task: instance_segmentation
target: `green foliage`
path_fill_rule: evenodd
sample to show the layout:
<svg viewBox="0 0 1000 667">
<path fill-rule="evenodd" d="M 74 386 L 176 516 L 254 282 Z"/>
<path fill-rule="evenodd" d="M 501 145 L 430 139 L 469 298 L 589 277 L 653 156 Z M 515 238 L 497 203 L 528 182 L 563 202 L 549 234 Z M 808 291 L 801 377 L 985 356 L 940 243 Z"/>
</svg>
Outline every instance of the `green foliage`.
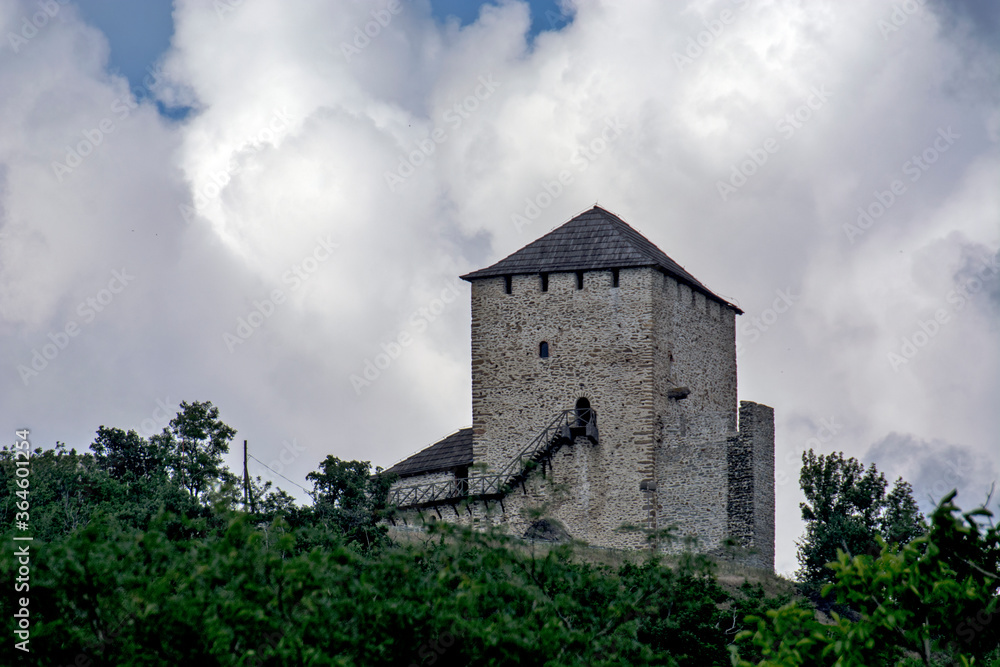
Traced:
<svg viewBox="0 0 1000 667">
<path fill-rule="evenodd" d="M 160 434 L 153 436 L 151 446 L 164 455 L 174 479 L 195 499 L 203 499 L 213 480 L 237 486 L 238 481 L 224 464 L 223 455 L 228 453 L 230 441 L 237 432 L 218 418 L 219 410 L 210 402 L 195 402 L 190 403 L 184 402 L 180 403 L 181 411 Z"/>
<path fill-rule="evenodd" d="M 147 441 L 134 432 L 101 426 L 89 454 L 59 446 L 49 451 L 36 450 L 31 461 L 31 564 L 30 582 L 31 654 L 21 655 L 8 640 L 0 650 L 0 664 L 79 665 L 105 664 L 336 665 L 722 665 L 735 634 L 748 628 L 743 617 L 782 605 L 788 600 L 766 598 L 760 586 L 729 592 L 718 585 L 711 560 L 686 554 L 667 565 L 652 551 L 616 567 L 585 562 L 569 544 L 537 552 L 502 534 L 437 524 L 421 543 L 395 544 L 389 540 L 385 521 L 393 515 L 387 501 L 392 478 L 366 463 L 327 457 L 308 478 L 314 485 L 313 504 L 300 508 L 287 493 L 251 479 L 252 512 L 246 512 L 222 458 L 235 432 L 223 423 L 211 403 L 184 403 L 170 427 Z M 0 450 L 0 531 L 10 545 L 17 497 L 12 450 Z M 14 596 L 0 596 L 0 610 L 8 637 L 14 636 Z M 0 550 L 0 575 L 12 580 L 19 565 L 12 549 Z M 671 540 L 670 532 L 649 536 L 655 545 Z"/>
<path fill-rule="evenodd" d="M 375 475 L 369 475 L 371 464 L 366 461 L 344 461 L 329 455 L 320 463 L 320 470 L 310 473 L 305 477 L 314 483 L 314 505 L 311 517 L 305 517 L 300 523 L 306 520 L 317 521 L 330 525 L 349 542 L 354 542 L 366 548 L 370 548 L 384 541 L 388 529 L 383 521 L 390 516 L 387 507 L 388 494 L 394 477 L 382 474 L 382 468 L 376 468 Z"/>
<path fill-rule="evenodd" d="M 136 479 L 151 478 L 164 471 L 164 452 L 157 451 L 156 447 L 137 434 L 133 429 L 127 432 L 117 428 L 107 428 L 102 425 L 97 432 L 97 437 L 90 447 L 94 454 L 95 464 L 116 479 Z"/>
<path fill-rule="evenodd" d="M 757 623 L 756 631 L 743 633 L 738 639 L 750 643 L 763 658 L 753 663 L 734 652 L 733 664 L 742 667 L 825 665 L 871 667 L 904 664 L 950 664 L 971 665 L 994 664 L 1000 650 L 1000 634 L 991 623 L 1000 611 L 1000 532 L 993 524 L 983 525 L 979 520 L 993 516 L 984 506 L 961 515 L 951 492 L 934 510 L 928 532 L 904 545 L 887 544 L 878 536 L 879 555 L 858 554 L 851 557 L 841 549 L 836 562 L 828 565 L 835 579 L 824 587 L 824 595 L 832 596 L 840 603 L 858 611 L 859 617 L 855 622 L 832 613 L 832 622 L 820 622 L 812 611 L 795 602 L 751 620 Z"/>
<path fill-rule="evenodd" d="M 54 449 L 45 451 L 36 448 L 31 457 L 31 487 L 27 498 L 30 502 L 29 520 L 33 533 L 41 539 L 50 539 L 86 524 L 93 506 L 106 502 L 114 496 L 114 489 L 91 475 L 87 459 L 73 450 L 66 450 L 64 443 L 58 443 Z M 5 529 L 14 526 L 18 488 L 15 475 L 14 450 L 5 446 L 0 452 L 0 469 L 3 473 L 3 483 L 0 487 L 0 519 Z"/>
<path fill-rule="evenodd" d="M 80 453 L 60 443 L 50 450 L 36 449 L 31 456 L 30 523 L 32 534 L 38 540 L 53 540 L 86 526 L 95 517 L 102 514 L 114 517 L 124 525 L 143 529 L 161 509 L 190 518 L 212 514 L 207 504 L 213 493 L 227 493 L 231 506 L 235 499 L 235 478 L 225 466 L 222 458 L 235 431 L 218 419 L 218 410 L 209 403 L 181 403 L 182 410 L 170 423 L 171 428 L 147 441 L 135 432 L 101 426 L 91 447 L 92 453 Z M 5 446 L 0 452 L 0 531 L 13 526 L 16 496 L 14 450 Z"/>
<path fill-rule="evenodd" d="M 806 533 L 799 545 L 800 580 L 817 586 L 832 579 L 832 574 L 825 566 L 836 559 L 838 549 L 854 555 L 878 553 L 879 538 L 887 542 L 904 544 L 924 532 L 924 526 L 909 484 L 900 478 L 895 482 L 890 493 L 886 494 L 887 481 L 872 463 L 868 468 L 854 458 L 846 458 L 839 451 L 828 455 L 816 455 L 811 449 L 803 454 L 800 484 L 807 501 L 799 505 L 806 524 Z"/>
<path fill-rule="evenodd" d="M 32 635 L 30 664 L 68 665 L 89 660 L 100 664 L 339 665 L 702 665 L 723 664 L 733 631 L 743 626 L 733 615 L 738 605 L 758 606 L 743 594 L 738 602 L 716 585 L 709 560 L 688 556 L 668 568 L 656 558 L 615 568 L 578 561 L 568 545 L 538 555 L 499 533 L 475 532 L 439 523 L 424 542 L 360 552 L 333 536 L 324 546 L 303 550 L 298 543 L 302 532 L 280 519 L 258 528 L 249 515 L 217 506 L 215 521 L 158 515 L 146 531 L 125 527 L 110 517 L 96 517 L 88 526 L 35 550 L 31 591 Z M 8 577 L 17 565 L 11 552 L 0 553 L 0 573 Z M 10 631 L 12 613 L 10 596 L 0 598 L 0 610 Z M 0 651 L 1 663 L 12 664 L 10 641 Z"/>
<path fill-rule="evenodd" d="M 182 489 L 172 484 L 163 470 L 154 471 L 139 477 L 129 471 L 122 474 L 107 469 L 108 454 L 106 449 L 102 455 L 82 454 L 58 442 L 55 448 L 48 450 L 36 449 L 31 456 L 30 490 L 26 498 L 30 503 L 29 522 L 35 540 L 54 540 L 84 527 L 98 514 L 112 515 L 125 525 L 143 528 L 162 507 L 179 514 L 194 516 L 205 514 Z M 0 531 L 10 530 L 14 524 L 18 489 L 16 485 L 14 455 L 12 448 L 2 448 L 0 452 Z"/>
</svg>

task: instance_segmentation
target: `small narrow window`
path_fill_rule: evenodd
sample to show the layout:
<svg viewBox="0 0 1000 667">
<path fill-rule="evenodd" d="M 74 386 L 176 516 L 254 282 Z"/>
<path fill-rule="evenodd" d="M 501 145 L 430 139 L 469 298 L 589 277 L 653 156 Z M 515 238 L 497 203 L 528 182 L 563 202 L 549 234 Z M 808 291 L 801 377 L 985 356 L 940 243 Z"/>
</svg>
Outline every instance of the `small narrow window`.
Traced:
<svg viewBox="0 0 1000 667">
<path fill-rule="evenodd" d="M 549 274 L 547 273 L 541 273 L 541 292 L 548 292 Z"/>
<path fill-rule="evenodd" d="M 612 269 L 612 288 L 619 288 L 619 269 Z"/>
<path fill-rule="evenodd" d="M 576 289 L 581 290 L 583 289 L 584 275 L 584 271 L 576 271 Z"/>
<path fill-rule="evenodd" d="M 549 358 L 549 346 L 547 342 L 544 341 L 539 344 L 539 356 L 542 358 Z"/>
<path fill-rule="evenodd" d="M 506 294 L 512 294 L 512 276 L 504 276 L 504 285 Z"/>
</svg>

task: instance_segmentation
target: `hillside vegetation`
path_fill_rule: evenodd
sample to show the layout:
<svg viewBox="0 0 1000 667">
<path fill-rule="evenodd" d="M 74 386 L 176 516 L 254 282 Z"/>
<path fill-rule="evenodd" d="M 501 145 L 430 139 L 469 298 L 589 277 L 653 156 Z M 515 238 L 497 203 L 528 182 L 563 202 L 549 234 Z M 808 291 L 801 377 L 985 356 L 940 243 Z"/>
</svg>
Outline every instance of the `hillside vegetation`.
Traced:
<svg viewBox="0 0 1000 667">
<path fill-rule="evenodd" d="M 0 569 L 11 587 L 0 603 L 8 634 L 0 653 L 1 664 L 56 665 L 502 665 L 1000 665 L 996 618 L 1000 540 L 984 507 L 963 515 L 948 496 L 911 540 L 886 544 L 877 529 L 866 552 L 850 556 L 842 550 L 821 574 L 829 580 L 793 582 L 691 552 L 664 557 L 651 551 L 617 552 L 572 544 L 528 543 L 497 532 L 466 530 L 438 522 L 421 532 L 390 531 L 386 521 L 394 510 L 385 504 L 390 479 L 370 474 L 370 465 L 327 457 L 308 478 L 314 485 L 314 503 L 299 507 L 289 496 L 255 480 L 246 499 L 222 460 L 233 434 L 210 403 L 191 403 L 159 435 L 147 440 L 134 433 L 102 427 L 87 454 L 65 448 L 0 450 L 0 527 L 7 545 L 0 553 Z M 873 515 L 877 523 L 906 503 L 891 502 Z"/>
</svg>

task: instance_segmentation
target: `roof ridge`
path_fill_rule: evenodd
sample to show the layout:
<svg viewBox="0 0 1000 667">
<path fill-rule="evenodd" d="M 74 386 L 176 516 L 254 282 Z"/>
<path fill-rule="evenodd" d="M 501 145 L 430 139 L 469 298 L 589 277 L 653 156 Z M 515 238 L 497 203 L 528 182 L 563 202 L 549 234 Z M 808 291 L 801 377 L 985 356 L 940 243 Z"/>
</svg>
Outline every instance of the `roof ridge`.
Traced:
<svg viewBox="0 0 1000 667">
<path fill-rule="evenodd" d="M 430 445 L 422 448 L 384 469 L 382 473 L 392 473 L 407 476 L 440 470 L 470 463 L 472 454 L 471 441 L 473 431 L 472 426 L 467 426 L 458 429 L 439 439 Z M 456 446 L 459 441 L 463 441 L 461 445 Z"/>
<path fill-rule="evenodd" d="M 638 236 L 650 246 L 653 250 L 658 250 L 655 244 L 647 238 L 640 232 L 626 223 L 621 217 L 596 205 L 591 210 L 598 209 L 612 218 L 612 223 L 620 223 L 611 225 L 616 234 L 622 241 L 648 258 L 652 264 L 661 264 L 660 258 L 656 257 L 645 247 L 636 246 L 632 239 L 627 238 L 624 229 L 629 230 Z"/>
</svg>

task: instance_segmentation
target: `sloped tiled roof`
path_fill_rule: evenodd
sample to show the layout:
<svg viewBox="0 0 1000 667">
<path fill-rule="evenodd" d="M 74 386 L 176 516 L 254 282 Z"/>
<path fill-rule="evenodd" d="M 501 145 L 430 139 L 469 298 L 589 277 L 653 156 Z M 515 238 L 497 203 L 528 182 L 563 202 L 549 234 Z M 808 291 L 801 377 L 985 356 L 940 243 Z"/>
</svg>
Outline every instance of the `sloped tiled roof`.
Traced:
<svg viewBox="0 0 1000 667">
<path fill-rule="evenodd" d="M 472 465 L 473 461 L 472 428 L 461 429 L 389 468 L 385 473 L 394 473 L 402 477 L 448 470 L 456 467 Z"/>
<path fill-rule="evenodd" d="M 712 292 L 651 242 L 618 217 L 602 208 L 595 207 L 575 217 L 556 229 L 489 267 L 460 276 L 468 282 L 480 278 L 550 272 L 564 272 L 653 266 L 711 298 L 740 312 L 739 308 Z"/>
</svg>

